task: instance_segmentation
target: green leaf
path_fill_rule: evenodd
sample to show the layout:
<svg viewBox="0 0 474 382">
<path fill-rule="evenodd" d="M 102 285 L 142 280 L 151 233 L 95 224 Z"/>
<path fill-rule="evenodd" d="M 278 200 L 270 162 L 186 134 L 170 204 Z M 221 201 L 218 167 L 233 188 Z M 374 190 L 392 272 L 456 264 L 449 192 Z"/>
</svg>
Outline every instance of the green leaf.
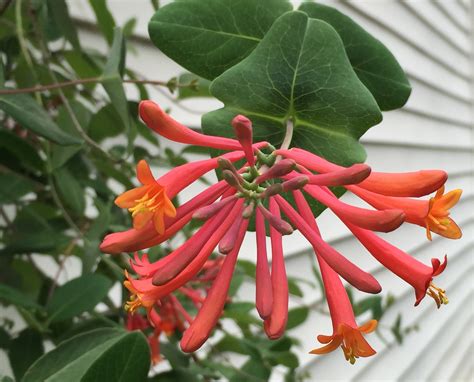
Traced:
<svg viewBox="0 0 474 382">
<path fill-rule="evenodd" d="M 64 36 L 72 45 L 77 51 L 81 50 L 81 48 L 76 28 L 74 23 L 69 14 L 68 7 L 65 0 L 47 0 L 48 10 L 51 14 L 52 20 Z"/>
<path fill-rule="evenodd" d="M 300 307 L 289 310 L 288 315 L 287 329 L 291 329 L 300 325 L 306 320 L 309 314 L 309 309 L 306 307 Z"/>
<path fill-rule="evenodd" d="M 106 104 L 93 115 L 89 123 L 88 129 L 90 137 L 97 142 L 99 142 L 107 138 L 113 137 L 118 135 L 124 131 L 124 127 L 122 123 L 119 115 L 116 110 L 112 104 Z"/>
<path fill-rule="evenodd" d="M 94 60 L 86 53 L 82 50 L 79 51 L 75 50 L 71 50 L 67 51 L 63 51 L 62 54 L 63 56 L 79 78 L 91 78 L 100 76 L 101 72 L 100 68 Z M 89 84 L 82 84 L 87 88 L 91 89 L 95 87 L 96 83 Z"/>
<path fill-rule="evenodd" d="M 263 363 L 261 359 L 256 358 L 251 358 L 239 369 L 237 369 L 237 373 L 234 377 L 230 379 L 230 382 L 239 382 L 243 380 L 251 382 L 259 382 L 268 381 L 271 373 L 271 369 Z"/>
<path fill-rule="evenodd" d="M 214 80 L 211 86 L 211 93 L 225 104 L 225 108 L 205 114 L 201 122 L 206 133 L 227 136 L 234 135 L 229 121 L 237 114 L 244 114 L 253 121 L 255 141 L 264 139 L 277 146 L 282 142 L 288 119 L 293 120 L 294 128 L 292 146 L 303 148 L 341 165 L 349 165 L 366 160 L 365 150 L 358 140 L 370 127 L 380 122 L 382 117 L 379 109 L 372 95 L 356 76 L 345 53 L 344 46 L 336 31 L 325 22 L 310 18 L 302 11 L 287 12 L 276 21 L 255 50 L 245 59 Z"/>
<path fill-rule="evenodd" d="M 325 5 L 311 2 L 305 2 L 298 8 L 313 18 L 322 20 L 334 27 L 339 34 L 344 44 L 349 59 L 358 77 L 371 92 L 378 104 L 381 110 L 390 110 L 400 108 L 406 103 L 411 92 L 411 87 L 405 74 L 394 56 L 381 42 L 366 31 L 349 17 L 340 12 L 336 9 Z"/>
<path fill-rule="evenodd" d="M 136 132 L 134 127 L 131 123 L 128 106 L 128 103 L 122 81 L 122 77 L 124 72 L 125 62 L 125 43 L 121 29 L 117 27 L 114 30 L 114 37 L 112 46 L 101 78 L 101 82 L 109 97 L 112 103 L 112 104 L 120 118 L 121 122 L 127 131 L 129 151 L 132 147 Z"/>
<path fill-rule="evenodd" d="M 67 167 L 62 167 L 53 172 L 53 174 L 57 189 L 61 198 L 77 215 L 81 216 L 85 209 L 86 204 L 85 197 L 85 192 L 83 188 L 77 179 L 70 171 Z"/>
<path fill-rule="evenodd" d="M 96 16 L 97 21 L 100 29 L 105 38 L 109 45 L 111 45 L 114 38 L 114 34 L 115 22 L 112 15 L 109 10 L 107 6 L 106 0 L 88 0 Z"/>
<path fill-rule="evenodd" d="M 11 233 L 5 235 L 4 239 L 5 247 L 0 250 L 0 255 L 6 255 L 37 252 L 42 253 L 65 245 L 69 239 L 61 232 L 51 226 L 43 217 L 44 211 L 41 210 L 37 211 L 37 204 L 32 203 L 22 208 L 18 213 L 13 221 Z"/>
<path fill-rule="evenodd" d="M 111 280 L 99 274 L 87 274 L 70 281 L 55 290 L 55 292 L 47 309 L 49 316 L 48 322 L 56 322 L 68 319 L 87 311 L 92 310 L 107 294 L 112 284 Z"/>
<path fill-rule="evenodd" d="M 22 197 L 30 192 L 34 192 L 35 188 L 34 183 L 27 178 L 14 173 L 0 173 L 0 184 L 2 185 L 0 188 L 0 204 L 13 203 L 18 201 Z"/>
<path fill-rule="evenodd" d="M 209 91 L 210 81 L 203 78 L 195 75 L 191 73 L 184 73 L 179 76 L 178 81 L 178 85 L 191 85 L 184 87 L 178 87 L 178 99 L 196 98 L 207 97 L 212 97 Z"/>
<path fill-rule="evenodd" d="M 18 337 L 11 341 L 9 352 L 10 363 L 17 381 L 21 380 L 27 369 L 44 353 L 42 336 L 36 331 L 28 328 L 19 333 Z"/>
<path fill-rule="evenodd" d="M 189 357 L 184 354 L 180 349 L 178 349 L 176 345 L 168 342 L 169 343 L 164 343 L 160 344 L 160 352 L 169 363 L 175 369 L 188 367 L 190 362 Z"/>
<path fill-rule="evenodd" d="M 275 352 L 271 353 L 269 358 L 273 365 L 283 365 L 291 369 L 295 369 L 299 366 L 299 362 L 298 359 L 295 354 L 294 354 L 289 351 L 284 351 L 280 352 Z"/>
<path fill-rule="evenodd" d="M 74 337 L 62 343 L 56 348 L 39 359 L 27 372 L 24 377 L 23 382 L 30 382 L 45 381 L 52 382 L 75 381 L 145 381 L 149 368 L 150 358 L 147 341 L 141 332 L 126 332 L 114 329 L 108 329 L 104 328 L 88 332 Z"/>
<path fill-rule="evenodd" d="M 60 145 L 80 144 L 81 140 L 64 132 L 54 123 L 46 112 L 34 100 L 31 96 L 24 94 L 14 94 L 6 95 L 4 94 L 0 96 L 0 109 L 17 121 L 23 128 L 28 129 L 37 134 Z"/>
<path fill-rule="evenodd" d="M 134 331 L 126 335 L 113 347 L 104 352 L 100 357 L 87 371 L 81 380 L 83 382 L 110 381 L 131 381 L 129 382 L 144 380 L 150 367 L 150 352 L 148 343 L 144 335 L 139 331 Z"/>
<path fill-rule="evenodd" d="M 303 293 L 297 282 L 297 279 L 295 278 L 289 277 L 288 279 L 288 283 L 289 293 L 296 296 L 301 297 L 303 297 Z"/>
<path fill-rule="evenodd" d="M 190 371 L 183 369 L 176 369 L 157 374 L 154 378 L 149 381 L 164 382 L 197 382 L 202 380 L 198 376 Z"/>
<path fill-rule="evenodd" d="M 273 23 L 275 19 L 285 12 L 292 9 L 290 2 L 285 0 L 189 0 L 185 1 L 176 1 L 158 9 L 148 25 L 151 40 L 159 49 L 186 69 L 204 78 L 213 79 L 243 59 L 254 49 Z"/>
<path fill-rule="evenodd" d="M 29 309 L 41 310 L 43 308 L 39 305 L 28 296 L 16 289 L 4 284 L 0 284 L 0 301 L 17 306 Z"/>
<path fill-rule="evenodd" d="M 0 130 L 0 161 L 8 167 L 15 170 L 23 167 L 28 170 L 34 172 L 39 171 L 43 171 L 44 161 L 38 154 L 38 150 L 26 140 L 7 130 Z"/>
<path fill-rule="evenodd" d="M 372 297 L 368 297 L 361 300 L 354 304 L 353 309 L 354 307 L 354 315 L 358 316 L 368 311 L 372 311 L 372 318 L 376 320 L 380 319 L 383 313 L 382 302 L 382 298 L 379 296 L 374 296 Z"/>
</svg>

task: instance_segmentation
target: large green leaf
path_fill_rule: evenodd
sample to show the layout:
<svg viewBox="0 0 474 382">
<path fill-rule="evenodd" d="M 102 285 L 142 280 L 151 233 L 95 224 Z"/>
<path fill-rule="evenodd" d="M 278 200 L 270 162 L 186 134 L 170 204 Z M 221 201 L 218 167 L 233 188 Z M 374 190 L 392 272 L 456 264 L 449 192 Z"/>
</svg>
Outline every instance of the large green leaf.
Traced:
<svg viewBox="0 0 474 382">
<path fill-rule="evenodd" d="M 35 101 L 31 96 L 24 94 L 4 94 L 0 96 L 0 109 L 17 121 L 23 128 L 28 129 L 37 134 L 58 144 L 62 145 L 81 144 L 81 140 L 64 132 L 53 122 L 49 116 Z"/>
<path fill-rule="evenodd" d="M 214 78 L 246 57 L 256 46 L 271 26 L 275 19 L 285 12 L 293 8 L 288 0 L 179 0 L 159 9 L 152 18 L 149 24 L 149 32 L 152 42 L 163 52 L 191 72 L 208 79 Z"/>
<path fill-rule="evenodd" d="M 375 99 L 354 73 L 339 35 L 330 25 L 322 21 L 310 18 L 303 12 L 295 11 L 284 14 L 276 21 L 255 50 L 245 59 L 214 80 L 211 86 L 211 93 L 225 104 L 225 108 L 205 114 L 202 121 L 205 133 L 229 136 L 234 135 L 229 121 L 237 114 L 244 114 L 253 121 L 255 138 L 266 140 L 277 146 L 281 143 L 288 120 L 292 119 L 294 126 L 292 145 L 320 155 L 333 162 L 348 165 L 365 160 L 365 150 L 358 140 L 370 127 L 380 122 L 382 117 Z"/>
<path fill-rule="evenodd" d="M 411 87 L 404 72 L 391 52 L 382 43 L 367 32 L 349 17 L 340 12 L 336 9 L 328 6 L 311 2 L 304 2 L 299 8 L 311 17 L 325 21 L 334 27 L 343 41 L 348 57 L 358 77 L 371 92 L 382 110 L 390 110 L 402 107 L 406 102 L 411 92 Z"/>
<path fill-rule="evenodd" d="M 114 329 L 104 328 L 88 332 L 74 337 L 62 343 L 55 349 L 41 357 L 26 373 L 22 381 L 26 382 L 49 381 L 47 382 L 80 381 L 144 381 L 149 370 L 150 358 L 147 341 L 141 332 L 126 332 Z"/>
<path fill-rule="evenodd" d="M 111 280 L 99 274 L 87 274 L 72 280 L 62 286 L 57 288 L 48 306 L 49 322 L 55 322 L 71 318 L 86 311 L 91 310 L 106 296 L 112 284 Z"/>
</svg>

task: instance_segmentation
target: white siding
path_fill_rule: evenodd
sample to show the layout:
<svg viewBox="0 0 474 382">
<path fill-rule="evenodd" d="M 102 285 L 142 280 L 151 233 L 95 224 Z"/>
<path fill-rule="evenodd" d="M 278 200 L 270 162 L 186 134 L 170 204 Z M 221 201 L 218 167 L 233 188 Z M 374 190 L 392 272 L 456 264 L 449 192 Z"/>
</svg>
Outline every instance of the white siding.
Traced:
<svg viewBox="0 0 474 382">
<path fill-rule="evenodd" d="M 440 257 L 447 253 L 449 258 L 449 267 L 436 283 L 447 288 L 450 304 L 437 311 L 433 302 L 427 299 L 417 308 L 413 308 L 414 296 L 412 290 L 370 258 L 331 213 L 324 213 L 320 219 L 323 234 L 337 248 L 364 268 L 374 273 L 384 287 L 384 293 L 391 292 L 398 298 L 380 325 L 390 325 L 398 313 L 402 312 L 404 325 L 419 322 L 420 330 L 407 336 L 405 345 L 386 346 L 374 335 L 368 338 L 380 354 L 369 359 L 360 359 L 353 367 L 347 363 L 339 351 L 323 357 L 308 355 L 307 351 L 316 346 L 315 335 L 332 331 L 328 317 L 315 310 L 305 324 L 291 332 L 302 341 L 301 354 L 302 368 L 310 372 L 312 380 L 473 380 L 473 242 L 474 238 L 473 199 L 473 86 L 472 33 L 469 12 L 471 2 L 463 0 L 414 0 L 408 1 L 384 0 L 360 0 L 356 1 L 324 1 L 351 16 L 390 48 L 409 75 L 413 88 L 413 93 L 407 105 L 401 110 L 385 113 L 382 124 L 372 129 L 363 137 L 368 153 L 368 162 L 375 170 L 390 171 L 408 171 L 426 168 L 442 168 L 450 172 L 447 188 L 464 188 L 463 201 L 454 209 L 453 214 L 465 233 L 461 241 L 435 239 L 432 244 L 428 243 L 422 228 L 406 227 L 386 236 L 395 244 L 426 262 L 432 257 Z M 149 44 L 134 42 L 136 53 L 128 56 L 130 65 L 148 78 L 165 80 L 181 72 L 180 68 Z M 312 259 L 305 242 L 296 234 L 285 243 L 288 274 L 312 280 L 310 263 Z M 131 17 L 138 17 L 138 35 L 146 36 L 147 20 L 152 11 L 148 0 L 123 1 L 109 0 L 109 5 L 120 25 Z M 182 122 L 192 126 L 200 126 L 199 112 L 215 108 L 219 104 L 200 100 L 182 102 L 183 107 L 173 106 L 172 114 Z M 69 0 L 70 5 L 76 17 L 88 20 L 93 20 L 87 1 Z M 83 37 L 87 45 L 104 49 L 103 41 L 94 33 L 83 31 Z M 248 234 L 242 255 L 248 259 L 254 256 L 254 239 Z M 171 104 L 164 91 L 151 91 L 155 101 L 167 105 Z M 312 305 L 320 299 L 320 293 L 306 289 L 305 302 Z M 250 286 L 242 291 L 251 300 L 254 292 Z M 344 195 L 345 201 L 356 202 L 352 195 Z M 192 195 L 196 190 L 186 190 L 186 195 Z M 135 96 L 135 90 L 130 86 L 130 95 Z"/>
</svg>

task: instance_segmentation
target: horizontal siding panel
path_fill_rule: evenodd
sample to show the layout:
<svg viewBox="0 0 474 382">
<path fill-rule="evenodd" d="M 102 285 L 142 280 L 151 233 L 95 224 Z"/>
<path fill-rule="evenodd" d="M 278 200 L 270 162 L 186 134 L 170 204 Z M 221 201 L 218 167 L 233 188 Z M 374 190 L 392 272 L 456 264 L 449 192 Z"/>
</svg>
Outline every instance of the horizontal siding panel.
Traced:
<svg viewBox="0 0 474 382">
<path fill-rule="evenodd" d="M 413 355 L 406 363 L 410 368 L 400 375 L 400 379 L 405 380 L 428 380 L 430 374 L 433 370 L 432 365 L 442 365 L 446 356 L 446 350 L 452 347 L 459 348 L 464 340 L 468 345 L 473 339 L 469 334 L 472 324 L 473 316 L 471 311 L 462 308 L 456 312 L 456 320 L 458 327 L 451 331 L 441 329 L 439 335 L 435 336 L 431 336 L 431 340 L 425 344 L 424 341 L 418 341 L 417 345 L 424 347 L 415 358 Z M 439 378 L 437 370 L 436 370 L 432 379 Z M 469 294 L 467 304 L 473 296 Z"/>
<path fill-rule="evenodd" d="M 410 144 L 425 145 L 433 148 L 451 146 L 449 147 L 468 149 L 472 147 L 471 138 L 471 129 L 462 126 L 458 126 L 434 119 L 429 119 L 421 115 L 407 112 L 403 109 L 384 113 L 384 118 L 381 124 L 373 127 L 362 137 L 361 142 L 379 142 L 383 141 L 398 145 L 405 144 Z"/>
<path fill-rule="evenodd" d="M 437 64 L 445 66 L 461 79 L 468 80 L 470 73 L 470 62 L 467 56 L 461 54 L 437 35 L 428 29 L 410 12 L 396 1 L 392 0 L 376 1 L 359 0 L 355 1 L 344 2 L 354 8 L 368 16 L 375 18 L 387 28 L 396 32 L 404 41 L 408 45 L 412 45 L 415 49 L 431 58 Z M 416 27 L 416 33 L 412 32 Z"/>
<path fill-rule="evenodd" d="M 441 0 L 431 0 L 435 6 L 439 8 L 450 22 L 465 34 L 469 34 L 472 28 L 469 16 L 469 13 L 468 13 L 456 4 L 451 1 Z"/>
<path fill-rule="evenodd" d="M 471 51 L 469 50 L 470 42 L 469 35 L 463 32 L 451 23 L 447 22 L 445 14 L 441 12 L 439 8 L 431 1 L 421 2 L 417 0 L 410 0 L 405 2 L 415 9 L 421 14 L 425 15 L 428 20 L 433 26 L 435 28 L 442 32 L 444 36 L 449 39 L 455 44 L 468 53 Z M 452 6 L 458 6 L 459 3 L 455 4 L 452 0 Z"/>
<path fill-rule="evenodd" d="M 447 68 L 434 61 L 432 57 L 425 54 L 415 47 L 409 44 L 398 34 L 397 30 L 388 30 L 384 23 L 378 22 L 378 18 L 373 18 L 367 15 L 352 3 L 343 2 L 335 4 L 340 10 L 348 15 L 361 25 L 380 40 L 390 49 L 402 66 L 408 73 L 412 73 L 428 82 L 438 84 L 443 87 L 464 97 L 471 98 L 471 92 L 469 83 L 452 72 L 450 64 Z M 416 25 L 410 28 L 416 28 Z M 334 2 L 329 3 L 334 5 Z"/>
</svg>

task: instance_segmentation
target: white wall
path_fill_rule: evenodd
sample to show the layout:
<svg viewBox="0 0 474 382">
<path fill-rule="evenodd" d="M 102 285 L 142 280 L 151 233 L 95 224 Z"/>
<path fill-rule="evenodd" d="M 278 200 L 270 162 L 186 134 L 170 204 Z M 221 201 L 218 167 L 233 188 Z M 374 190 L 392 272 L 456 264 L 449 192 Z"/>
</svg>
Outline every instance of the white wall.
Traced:
<svg viewBox="0 0 474 382">
<path fill-rule="evenodd" d="M 448 189 L 464 188 L 463 199 L 453 211 L 453 216 L 465 232 L 462 240 L 454 241 L 435 239 L 431 245 L 426 240 L 423 229 L 411 226 L 387 235 L 390 241 L 424 261 L 448 254 L 449 266 L 436 282 L 447 289 L 450 303 L 438 310 L 428 297 L 418 308 L 413 308 L 414 296 L 411 288 L 371 260 L 356 241 L 330 213 L 324 213 L 319 220 L 325 236 L 334 246 L 366 269 L 374 273 L 384 287 L 384 293 L 391 292 L 398 300 L 381 323 L 390 325 L 400 311 L 403 315 L 403 323 L 407 325 L 419 322 L 420 330 L 408 336 L 403 346 L 384 345 L 374 334 L 368 339 L 379 354 L 373 358 L 358 360 L 354 366 L 348 365 L 340 351 L 321 357 L 307 354 L 316 344 L 316 334 L 330 333 L 330 322 L 327 316 L 315 311 L 302 327 L 296 329 L 291 333 L 302 341 L 300 357 L 304 369 L 312 375 L 311 380 L 473 380 L 473 235 L 474 231 L 473 206 L 473 62 L 471 54 L 473 37 L 469 13 L 470 1 L 458 0 L 414 0 L 408 1 L 384 0 L 358 0 L 354 1 L 324 1 L 351 16 L 390 48 L 409 75 L 413 88 L 411 99 L 402 110 L 385 113 L 383 123 L 369 131 L 363 138 L 368 154 L 368 162 L 374 170 L 389 171 L 409 171 L 427 168 L 442 168 L 449 172 Z M 183 71 L 151 45 L 133 42 L 136 53 L 127 57 L 131 66 L 148 78 L 165 80 Z M 120 25 L 132 16 L 139 19 L 137 31 L 139 35 L 146 36 L 147 21 L 152 12 L 149 0 L 109 0 L 108 3 Z M 296 234 L 285 243 L 288 275 L 313 279 L 306 243 Z M 172 115 L 184 123 L 196 127 L 200 125 L 200 113 L 216 108 L 220 103 L 192 100 L 172 107 Z M 86 0 L 69 0 L 74 16 L 91 21 L 93 17 Z M 100 37 L 90 32 L 83 32 L 84 45 L 104 49 L 104 44 Z M 254 239 L 248 234 L 242 255 L 248 259 L 254 256 Z M 164 105 L 171 105 L 165 91 L 151 91 L 154 100 Z M 320 298 L 319 292 L 309 291 L 305 297 L 305 303 L 316 303 Z M 249 300 L 255 291 L 247 287 L 243 292 Z M 355 197 L 344 195 L 346 201 L 355 202 Z M 186 190 L 186 195 L 192 195 L 197 189 Z M 132 86 L 129 95 L 135 96 Z"/>
</svg>

